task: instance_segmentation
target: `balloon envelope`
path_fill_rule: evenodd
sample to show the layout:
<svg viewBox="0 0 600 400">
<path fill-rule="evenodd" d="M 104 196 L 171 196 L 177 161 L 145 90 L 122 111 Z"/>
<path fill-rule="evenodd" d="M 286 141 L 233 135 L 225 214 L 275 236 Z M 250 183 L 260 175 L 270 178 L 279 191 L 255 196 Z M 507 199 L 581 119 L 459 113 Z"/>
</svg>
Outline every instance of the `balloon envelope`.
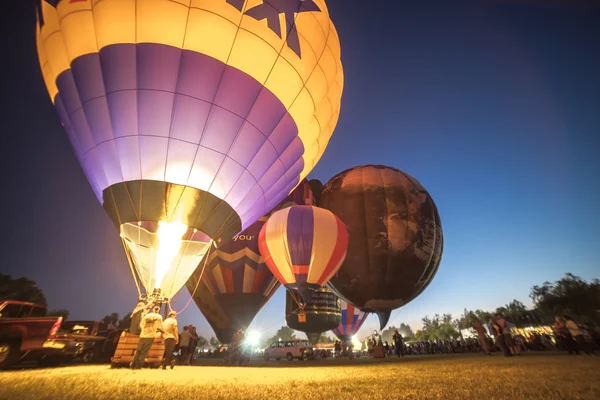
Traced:
<svg viewBox="0 0 600 400">
<path fill-rule="evenodd" d="M 330 285 L 340 297 L 364 311 L 378 313 L 382 330 L 387 324 L 391 311 L 407 303 L 417 296 L 429 285 L 436 273 L 440 263 L 443 249 L 443 239 L 440 218 L 434 202 L 426 190 L 412 177 L 396 169 L 383 166 L 366 165 L 349 169 L 333 177 L 325 186 L 317 204 L 322 207 L 332 211 L 346 224 L 350 237 L 347 255 L 343 265 L 330 281 Z"/>
<path fill-rule="evenodd" d="M 210 252 L 207 259 L 202 261 L 187 283 L 188 290 L 194 295 L 194 300 L 214 330 L 220 342 L 225 343 L 230 343 L 235 332 L 239 329 L 246 330 L 255 316 L 281 285 L 268 269 L 258 251 L 258 235 L 264 223 L 263 218 L 218 249 Z M 201 282 L 197 288 L 198 278 L 202 275 Z"/>
<path fill-rule="evenodd" d="M 264 258 L 267 265 L 280 282 L 288 288 L 297 290 L 301 292 L 305 303 L 310 301 L 310 292 L 326 284 L 339 268 L 344 260 L 348 245 L 348 233 L 345 226 L 334 214 L 327 210 L 312 206 L 294 206 L 275 212 L 261 230 L 259 237 L 259 249 Z"/>
<path fill-rule="evenodd" d="M 341 323 L 332 331 L 340 340 L 345 342 L 350 339 L 359 331 L 367 317 L 368 313 L 360 310 L 355 306 L 343 300 L 340 300 L 341 318 Z"/>
<path fill-rule="evenodd" d="M 204 233 L 219 245 L 250 226 L 283 199 L 307 175 L 320 158 L 337 123 L 343 84 L 339 40 L 323 0 L 292 1 L 268 0 L 260 4 L 238 0 L 197 0 L 190 2 L 163 0 L 40 0 L 38 8 L 37 50 L 44 81 L 77 157 L 95 194 L 119 230 L 131 260 L 147 260 L 148 264 L 135 269 L 168 270 L 173 259 L 192 257 L 182 252 L 186 228 Z M 155 253 L 130 255 L 152 239 L 151 233 L 164 237 Z M 167 223 L 161 232 L 139 231 L 134 227 L 146 222 Z M 203 239 L 195 244 L 201 257 L 209 246 Z"/>
</svg>

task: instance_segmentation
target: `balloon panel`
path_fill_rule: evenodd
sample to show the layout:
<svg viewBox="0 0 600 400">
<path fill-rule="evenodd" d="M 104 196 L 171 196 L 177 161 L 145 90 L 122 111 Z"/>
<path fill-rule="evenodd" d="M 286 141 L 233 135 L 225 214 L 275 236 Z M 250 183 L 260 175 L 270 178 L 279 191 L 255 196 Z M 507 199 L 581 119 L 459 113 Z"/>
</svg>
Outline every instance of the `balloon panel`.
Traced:
<svg viewBox="0 0 600 400">
<path fill-rule="evenodd" d="M 204 279 L 212 294 L 241 293 L 261 294 L 268 299 L 279 286 L 279 282 L 268 269 L 258 251 L 257 237 L 265 222 L 259 221 L 218 249 L 210 254 L 204 266 L 204 259 L 198 267 L 198 274 L 204 268 Z"/>
<path fill-rule="evenodd" d="M 331 210 L 346 224 L 350 236 L 347 256 L 345 262 L 330 282 L 333 289 L 344 299 L 365 311 L 380 313 L 385 321 L 390 311 L 405 304 L 423 291 L 432 280 L 441 260 L 442 248 L 442 231 L 437 208 L 426 190 L 412 177 L 395 169 L 382 166 L 361 166 L 340 173 L 327 183 L 319 200 L 319 206 Z"/>
<path fill-rule="evenodd" d="M 181 2 L 165 0 L 41 1 L 37 37 L 38 56 L 46 85 L 88 180 L 101 202 L 103 191 L 117 183 L 140 180 L 158 180 L 206 191 L 227 203 L 241 221 L 240 230 L 246 228 L 283 199 L 313 167 L 321 156 L 337 122 L 343 83 L 339 41 L 324 2 L 320 0 L 267 0 L 263 3 L 234 0 L 196 0 Z"/>
</svg>

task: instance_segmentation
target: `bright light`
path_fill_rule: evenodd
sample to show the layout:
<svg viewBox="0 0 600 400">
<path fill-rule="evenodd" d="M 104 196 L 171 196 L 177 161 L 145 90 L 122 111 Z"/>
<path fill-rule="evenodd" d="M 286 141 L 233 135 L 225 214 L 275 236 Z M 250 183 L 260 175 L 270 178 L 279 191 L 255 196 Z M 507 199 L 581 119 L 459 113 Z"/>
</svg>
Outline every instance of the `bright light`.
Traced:
<svg viewBox="0 0 600 400">
<path fill-rule="evenodd" d="M 168 222 L 160 221 L 157 233 L 159 241 L 156 259 L 156 267 L 154 287 L 159 289 L 165 276 L 171 267 L 173 259 L 178 255 L 182 241 L 181 239 L 189 227 L 179 222 Z"/>
<path fill-rule="evenodd" d="M 246 339 L 247 343 L 254 346 L 259 344 L 261 335 L 260 332 L 256 331 L 250 331 L 252 332 L 248 332 Z"/>
<path fill-rule="evenodd" d="M 361 349 L 362 345 L 362 344 L 354 334 L 351 339 L 354 349 Z"/>
</svg>

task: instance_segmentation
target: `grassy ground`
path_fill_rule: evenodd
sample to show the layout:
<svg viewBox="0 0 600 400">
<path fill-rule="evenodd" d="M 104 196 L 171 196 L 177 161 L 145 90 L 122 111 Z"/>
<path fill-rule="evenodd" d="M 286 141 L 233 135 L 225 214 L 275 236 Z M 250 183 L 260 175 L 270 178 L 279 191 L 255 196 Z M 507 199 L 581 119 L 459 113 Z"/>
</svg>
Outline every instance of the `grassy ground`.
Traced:
<svg viewBox="0 0 600 400">
<path fill-rule="evenodd" d="M 123 369 L 111 369 L 107 366 L 85 366 L 0 372 L 0 399 L 165 399 L 169 398 L 224 399 L 356 399 L 429 399 L 433 398 L 446 399 L 600 399 L 600 357 L 535 354 L 509 358 L 498 356 L 468 355 L 412 357 L 384 360 L 362 359 L 342 362 L 332 361 L 289 362 L 283 361 L 257 362 L 255 366 L 245 367 L 198 366 L 190 367 L 177 367 L 173 370 L 150 370 L 134 371 Z"/>
</svg>

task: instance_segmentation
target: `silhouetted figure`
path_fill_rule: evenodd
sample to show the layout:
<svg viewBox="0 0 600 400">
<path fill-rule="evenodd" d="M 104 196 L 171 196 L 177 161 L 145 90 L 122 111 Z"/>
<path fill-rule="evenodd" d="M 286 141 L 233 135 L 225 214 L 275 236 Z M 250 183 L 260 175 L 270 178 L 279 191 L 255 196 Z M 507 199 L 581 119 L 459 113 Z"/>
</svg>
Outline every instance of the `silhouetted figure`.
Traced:
<svg viewBox="0 0 600 400">
<path fill-rule="evenodd" d="M 397 331 L 399 330 L 395 330 L 393 337 L 393 340 L 396 354 L 398 358 L 403 357 L 404 357 L 404 350 L 403 339 L 402 335 Z"/>
</svg>

